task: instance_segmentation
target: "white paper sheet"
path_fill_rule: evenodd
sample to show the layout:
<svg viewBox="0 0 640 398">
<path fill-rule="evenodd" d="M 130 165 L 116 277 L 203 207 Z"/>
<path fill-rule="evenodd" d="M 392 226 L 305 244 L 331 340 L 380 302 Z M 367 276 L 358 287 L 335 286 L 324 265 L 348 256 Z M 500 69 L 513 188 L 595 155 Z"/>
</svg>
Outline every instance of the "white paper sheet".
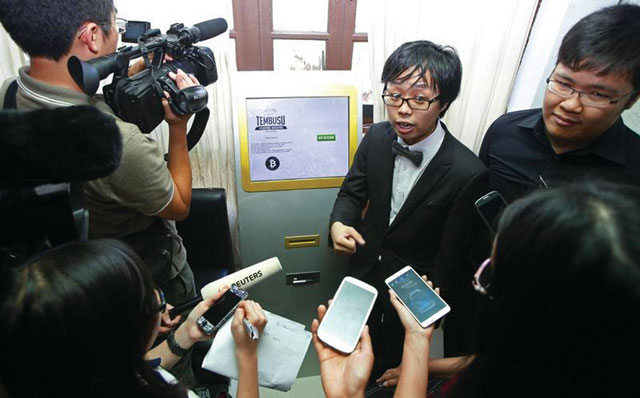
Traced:
<svg viewBox="0 0 640 398">
<path fill-rule="evenodd" d="M 268 322 L 259 340 L 258 347 L 258 377 L 259 385 L 283 391 L 288 391 L 296 379 L 311 340 L 311 333 L 305 330 L 305 326 L 272 313 L 265 311 Z M 214 339 L 210 349 L 203 361 L 202 368 L 238 380 L 237 363 L 235 353 L 235 344 L 231 331 L 232 318 L 220 328 Z"/>
</svg>

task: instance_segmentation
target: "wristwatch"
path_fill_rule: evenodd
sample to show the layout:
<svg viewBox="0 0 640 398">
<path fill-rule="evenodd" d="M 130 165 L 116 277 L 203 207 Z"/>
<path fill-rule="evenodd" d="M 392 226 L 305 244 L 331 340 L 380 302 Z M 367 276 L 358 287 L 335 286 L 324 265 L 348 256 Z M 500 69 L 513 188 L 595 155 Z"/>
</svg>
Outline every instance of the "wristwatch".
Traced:
<svg viewBox="0 0 640 398">
<path fill-rule="evenodd" d="M 175 339 L 175 333 L 176 329 L 174 329 L 168 335 L 166 340 L 168 344 L 168 346 L 171 352 L 177 356 L 181 357 L 185 355 L 185 354 L 189 352 L 189 349 L 185 349 L 179 346 Z"/>
</svg>

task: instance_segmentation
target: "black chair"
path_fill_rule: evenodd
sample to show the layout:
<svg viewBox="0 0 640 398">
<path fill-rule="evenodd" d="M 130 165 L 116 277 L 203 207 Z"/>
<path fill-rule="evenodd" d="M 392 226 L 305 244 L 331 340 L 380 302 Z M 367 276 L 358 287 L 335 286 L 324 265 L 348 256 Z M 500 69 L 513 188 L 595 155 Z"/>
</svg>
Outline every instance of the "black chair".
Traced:
<svg viewBox="0 0 640 398">
<path fill-rule="evenodd" d="M 187 260 L 193 272 L 197 291 L 210 282 L 223 277 L 233 271 L 233 254 L 226 202 L 226 191 L 222 188 L 198 188 L 192 190 L 190 213 L 186 219 L 176 223 L 177 229 L 187 251 Z M 201 364 L 211 345 L 210 341 L 196 343 L 193 348 L 192 357 L 192 365 L 198 385 L 195 389 L 201 396 L 225 397 L 223 391 L 228 388 L 229 378 L 201 369 Z M 207 388 L 208 392 L 197 391 Z"/>
<path fill-rule="evenodd" d="M 196 287 L 198 291 L 207 284 L 228 274 L 233 268 L 233 254 L 226 201 L 226 191 L 222 188 L 197 188 L 192 190 L 192 195 L 190 213 L 186 219 L 176 223 L 177 229 L 187 251 L 187 260 L 194 274 Z"/>
</svg>

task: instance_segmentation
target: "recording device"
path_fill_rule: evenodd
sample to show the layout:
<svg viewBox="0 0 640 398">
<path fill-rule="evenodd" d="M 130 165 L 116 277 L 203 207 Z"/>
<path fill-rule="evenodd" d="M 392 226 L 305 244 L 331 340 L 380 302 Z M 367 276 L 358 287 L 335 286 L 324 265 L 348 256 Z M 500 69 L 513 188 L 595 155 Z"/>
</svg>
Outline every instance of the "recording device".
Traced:
<svg viewBox="0 0 640 398">
<path fill-rule="evenodd" d="M 495 235 L 497 228 L 497 222 L 500 214 L 507 205 L 506 201 L 498 191 L 492 191 L 475 201 L 475 206 L 481 217 L 493 235 Z"/>
<path fill-rule="evenodd" d="M 222 18 L 218 18 L 196 24 L 192 27 L 186 27 L 181 23 L 173 23 L 165 34 L 161 34 L 160 29 L 151 29 L 148 22 L 135 21 L 127 24 L 127 30 L 124 37 L 129 42 L 133 41 L 135 36 L 138 46 L 126 46 L 119 48 L 117 52 L 87 61 L 83 61 L 72 55 L 67 64 L 69 72 L 74 80 L 88 96 L 93 96 L 97 91 L 100 81 L 113 73 L 112 82 L 104 87 L 103 91 L 105 100 L 117 116 L 126 121 L 136 124 L 143 133 L 150 133 L 164 118 L 164 110 L 162 103 L 166 91 L 169 95 L 168 101 L 173 112 L 179 115 L 196 114 L 187 138 L 189 151 L 195 146 L 204 131 L 209 115 L 207 106 L 208 96 L 205 86 L 215 82 L 218 78 L 215 60 L 213 52 L 207 47 L 193 46 L 197 42 L 215 37 L 227 30 L 227 22 Z M 181 90 L 169 76 L 169 72 L 176 72 L 181 68 L 185 73 L 193 74 L 201 84 Z M 142 57 L 147 67 L 129 78 L 128 73 L 130 60 Z M 169 56 L 174 60 L 164 63 L 165 55 Z"/>
<path fill-rule="evenodd" d="M 214 304 L 213 306 L 198 319 L 197 324 L 205 334 L 212 335 L 233 315 L 240 302 L 248 297 L 248 293 L 247 292 L 232 285 Z"/>
<path fill-rule="evenodd" d="M 209 298 L 218 292 L 222 287 L 235 285 L 245 290 L 267 278 L 282 270 L 282 266 L 277 257 L 273 257 L 263 261 L 242 269 L 217 280 L 210 282 L 202 288 L 199 296 L 187 302 L 176 306 L 168 312 L 171 318 L 181 313 L 194 307 L 205 298 Z"/>
<path fill-rule="evenodd" d="M 134 21 L 128 20 L 126 26 L 126 30 L 121 36 L 122 42 L 129 43 L 137 43 L 139 37 L 143 35 L 147 31 L 151 28 L 151 24 L 146 21 Z"/>
<path fill-rule="evenodd" d="M 120 163 L 122 148 L 120 132 L 113 118 L 90 106 L 73 106 L 51 109 L 41 109 L 29 111 L 8 110 L 0 112 L 0 125 L 2 132 L 0 136 L 0 189 L 28 188 L 43 184 L 93 180 L 111 174 Z"/>
<path fill-rule="evenodd" d="M 378 293 L 375 288 L 357 279 L 347 276 L 342 281 L 318 329 L 318 336 L 323 342 L 344 353 L 350 353 L 355 350 L 361 334 L 370 314 Z"/>
<path fill-rule="evenodd" d="M 407 308 L 414 318 L 424 329 L 445 315 L 450 311 L 450 307 L 417 273 L 411 266 L 407 266 L 385 279 L 385 282 L 396 295 L 402 304 Z"/>
<path fill-rule="evenodd" d="M 120 133 L 113 117 L 104 114 L 94 107 L 84 106 L 74 106 L 61 108 L 26 111 L 8 110 L 0 111 L 0 221 L 0 264 L 10 266 L 17 265 L 33 254 L 72 240 L 86 240 L 88 232 L 88 213 L 84 205 L 82 187 L 78 182 L 91 180 L 106 176 L 116 169 L 121 159 L 122 145 Z"/>
</svg>

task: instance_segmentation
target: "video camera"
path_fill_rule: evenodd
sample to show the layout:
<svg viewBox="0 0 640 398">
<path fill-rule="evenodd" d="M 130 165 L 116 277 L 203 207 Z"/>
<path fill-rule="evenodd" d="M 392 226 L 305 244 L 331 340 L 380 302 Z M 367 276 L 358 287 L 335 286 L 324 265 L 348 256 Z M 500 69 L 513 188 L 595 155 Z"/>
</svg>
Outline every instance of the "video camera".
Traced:
<svg viewBox="0 0 640 398">
<path fill-rule="evenodd" d="M 173 111 L 179 115 L 195 113 L 194 122 L 187 136 L 187 141 L 189 150 L 195 146 L 204 131 L 209 115 L 207 106 L 208 96 L 205 86 L 215 82 L 218 78 L 214 54 L 209 48 L 192 45 L 200 41 L 209 39 L 227 31 L 227 22 L 222 18 L 217 18 L 196 24 L 192 27 L 186 27 L 181 23 L 172 24 L 166 34 L 161 34 L 160 29 L 149 29 L 150 23 L 131 21 L 127 23 L 127 31 L 123 35 L 123 42 L 138 42 L 138 47 L 126 46 L 119 48 L 117 52 L 87 61 L 83 61 L 74 56 L 69 59 L 67 66 L 72 77 L 87 95 L 94 96 L 101 80 L 114 73 L 112 82 L 103 89 L 105 100 L 117 116 L 126 121 L 136 124 L 143 133 L 149 133 L 164 119 L 164 109 L 161 102 L 165 92 L 169 93 L 168 101 Z M 196 77 L 201 84 L 180 90 L 169 76 L 169 72 L 177 72 L 178 68 Z M 147 67 L 129 78 L 128 74 L 129 64 L 131 60 L 142 56 Z M 174 60 L 164 63 L 165 55 L 169 55 Z"/>
</svg>

